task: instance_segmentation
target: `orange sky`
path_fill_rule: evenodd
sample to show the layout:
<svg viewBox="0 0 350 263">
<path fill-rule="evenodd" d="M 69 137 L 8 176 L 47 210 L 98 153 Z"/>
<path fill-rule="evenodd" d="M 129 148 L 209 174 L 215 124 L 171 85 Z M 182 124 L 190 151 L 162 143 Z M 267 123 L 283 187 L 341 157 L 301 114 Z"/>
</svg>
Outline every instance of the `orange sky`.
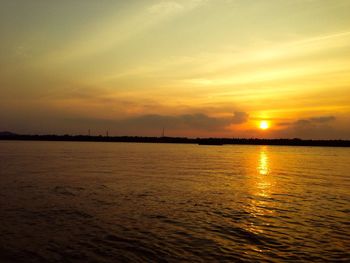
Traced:
<svg viewBox="0 0 350 263">
<path fill-rule="evenodd" d="M 8 130 L 21 133 L 53 133 L 86 134 L 89 128 L 95 134 L 104 134 L 107 129 L 111 135 L 160 135 L 164 126 L 168 136 L 268 137 L 350 139 L 350 2 L 346 0 L 280 0 L 258 1 L 236 0 L 205 0 L 57 1 L 53 2 L 43 1 L 5 0 L 0 2 L 0 92 L 0 130 Z M 262 120 L 268 121 L 269 128 L 264 130 L 258 128 Z"/>
</svg>

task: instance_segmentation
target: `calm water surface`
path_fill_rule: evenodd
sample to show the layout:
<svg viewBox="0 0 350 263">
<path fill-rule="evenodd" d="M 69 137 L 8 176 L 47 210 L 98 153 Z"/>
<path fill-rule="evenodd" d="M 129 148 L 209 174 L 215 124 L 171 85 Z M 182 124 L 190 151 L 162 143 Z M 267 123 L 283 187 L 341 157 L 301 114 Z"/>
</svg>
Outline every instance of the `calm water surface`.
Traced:
<svg viewBox="0 0 350 263">
<path fill-rule="evenodd" d="M 350 149 L 342 148 L 261 146 L 216 146 L 110 143 L 40 142 L 11 142 L 1 141 L 0 146 L 0 262 L 114 262 L 137 261 L 158 262 L 198 261 L 202 262 L 227 261 L 234 262 L 279 261 L 350 262 Z"/>
</svg>

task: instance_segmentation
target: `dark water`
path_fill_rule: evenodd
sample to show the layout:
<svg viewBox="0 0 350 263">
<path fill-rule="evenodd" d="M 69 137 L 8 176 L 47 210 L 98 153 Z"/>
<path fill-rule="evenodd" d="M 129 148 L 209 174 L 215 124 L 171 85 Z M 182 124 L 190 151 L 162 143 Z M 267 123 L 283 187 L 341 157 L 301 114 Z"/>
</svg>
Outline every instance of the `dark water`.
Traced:
<svg viewBox="0 0 350 263">
<path fill-rule="evenodd" d="M 350 260 L 350 149 L 341 148 L 254 146 L 215 146 L 109 143 L 16 142 L 0 142 L 0 262 L 113 262 L 128 261 L 137 262 L 182 261 L 223 262 L 290 261 L 337 262 Z"/>
</svg>

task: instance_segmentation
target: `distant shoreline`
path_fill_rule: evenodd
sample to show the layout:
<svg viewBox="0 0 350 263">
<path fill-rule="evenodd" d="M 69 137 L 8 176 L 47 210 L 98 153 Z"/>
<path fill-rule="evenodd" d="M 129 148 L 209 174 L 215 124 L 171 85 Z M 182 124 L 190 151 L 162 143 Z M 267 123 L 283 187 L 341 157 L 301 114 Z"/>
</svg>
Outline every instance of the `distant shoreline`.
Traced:
<svg viewBox="0 0 350 263">
<path fill-rule="evenodd" d="M 296 138 L 294 139 L 263 139 L 253 138 L 249 139 L 239 138 L 197 138 L 175 137 L 151 137 L 129 136 L 97 136 L 75 135 L 21 135 L 8 132 L 0 132 L 0 140 L 32 141 L 60 141 L 83 142 L 120 142 L 143 143 L 162 143 L 185 144 L 212 145 L 269 145 L 292 146 L 314 146 L 337 147 L 350 147 L 350 140 L 304 140 Z"/>
</svg>

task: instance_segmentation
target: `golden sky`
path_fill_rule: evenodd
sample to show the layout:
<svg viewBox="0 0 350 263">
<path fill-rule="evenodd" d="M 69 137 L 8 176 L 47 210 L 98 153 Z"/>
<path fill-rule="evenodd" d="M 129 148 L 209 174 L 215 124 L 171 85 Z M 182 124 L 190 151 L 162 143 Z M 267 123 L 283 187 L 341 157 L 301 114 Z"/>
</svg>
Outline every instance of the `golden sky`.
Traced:
<svg viewBox="0 0 350 263">
<path fill-rule="evenodd" d="M 85 134 L 89 128 L 96 134 L 104 133 L 107 129 L 111 135 L 160 135 L 163 127 L 169 136 L 269 137 L 350 139 L 350 1 L 346 0 L 135 0 L 122 1 L 98 0 L 53 1 L 41 0 L 1 0 L 0 5 L 0 130 L 8 130 L 21 133 L 56 133 Z M 259 129 L 260 121 L 268 121 L 269 129 Z"/>
</svg>

